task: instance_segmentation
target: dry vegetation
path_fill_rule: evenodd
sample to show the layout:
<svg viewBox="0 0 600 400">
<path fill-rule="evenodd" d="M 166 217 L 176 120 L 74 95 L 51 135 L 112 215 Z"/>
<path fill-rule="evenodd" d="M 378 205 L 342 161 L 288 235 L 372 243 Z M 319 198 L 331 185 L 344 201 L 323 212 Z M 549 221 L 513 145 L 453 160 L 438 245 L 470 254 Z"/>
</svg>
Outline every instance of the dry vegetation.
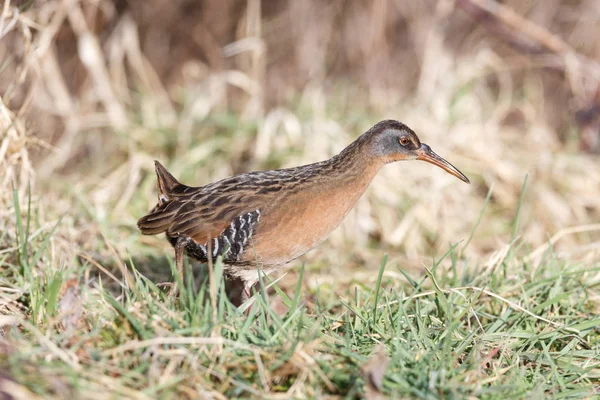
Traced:
<svg viewBox="0 0 600 400">
<path fill-rule="evenodd" d="M 427 398 L 436 395 L 521 396 L 531 390 L 552 395 L 581 383 L 572 395 L 593 396 L 592 387 L 599 384 L 597 323 L 565 329 L 591 320 L 600 307 L 598 295 L 600 248 L 600 50 L 600 12 L 597 0 L 504 1 L 499 9 L 491 0 L 261 1 L 193 1 L 4 0 L 0 17 L 0 255 L 1 363 L 9 372 L 0 382 L 12 382 L 24 396 L 49 391 L 58 397 L 92 397 L 100 391 L 132 397 L 179 396 L 264 396 L 280 392 L 296 398 L 332 394 L 359 396 L 362 389 L 333 367 L 346 361 L 339 353 L 323 351 L 322 343 L 346 339 L 336 331 L 352 311 L 353 319 L 379 299 L 378 270 L 384 253 L 390 255 L 381 286 L 401 297 L 387 296 L 380 317 L 397 318 L 392 306 L 430 298 L 428 305 L 411 311 L 428 326 L 444 327 L 444 317 L 471 326 L 500 315 L 517 324 L 527 324 L 538 341 L 553 336 L 547 346 L 487 336 L 477 343 L 478 364 L 443 387 L 442 380 L 386 380 L 385 392 Z M 158 280 L 169 280 L 168 245 L 162 238 L 139 237 L 134 221 L 156 202 L 152 159 L 160 159 L 183 182 L 200 185 L 242 171 L 297 165 L 329 157 L 383 117 L 400 119 L 473 180 L 470 187 L 427 165 L 402 164 L 385 167 L 349 218 L 321 248 L 308 254 L 300 294 L 310 318 L 293 314 L 288 321 L 310 327 L 285 365 L 275 365 L 280 338 L 254 339 L 242 345 L 239 338 L 252 327 L 235 324 L 235 339 L 213 327 L 198 335 L 195 302 L 165 305 L 137 272 Z M 429 343 L 400 352 L 395 334 L 421 336 L 423 325 L 416 330 L 403 325 L 389 337 L 394 354 L 391 372 L 432 367 L 424 354 L 449 351 Z M 550 371 L 574 378 L 548 388 L 523 383 L 517 391 L 484 392 L 486 385 L 509 385 L 528 368 Z M 520 361 L 510 373 L 499 353 L 516 357 L 550 353 L 569 347 L 578 369 L 564 371 L 564 365 Z M 424 270 L 460 241 L 460 248 L 438 266 L 440 289 Z M 301 263 L 277 284 L 292 298 Z M 446 301 L 469 304 L 474 320 L 451 312 Z M 349 348 L 363 355 L 354 361 L 360 365 L 373 346 L 358 339 Z M 128 359 L 115 356 L 148 346 L 158 350 L 162 336 L 164 354 L 136 353 Z M 446 365 L 465 364 L 458 345 Z M 420 351 L 411 365 L 398 362 L 399 353 L 407 356 Z M 183 348 L 194 347 L 198 357 L 184 362 Z M 195 382 L 190 375 L 213 371 L 212 379 Z M 72 332 L 75 327 L 86 332 L 83 339 Z M 327 326 L 319 335 L 312 324 Z M 117 294 L 106 301 L 105 289 Z M 157 320 L 147 320 L 159 308 Z"/>
</svg>

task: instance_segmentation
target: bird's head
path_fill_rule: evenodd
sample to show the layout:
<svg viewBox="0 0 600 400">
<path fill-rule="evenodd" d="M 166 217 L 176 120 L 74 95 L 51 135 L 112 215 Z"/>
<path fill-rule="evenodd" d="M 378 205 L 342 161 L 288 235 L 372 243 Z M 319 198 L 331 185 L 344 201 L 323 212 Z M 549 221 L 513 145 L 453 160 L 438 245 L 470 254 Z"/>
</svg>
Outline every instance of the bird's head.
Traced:
<svg viewBox="0 0 600 400">
<path fill-rule="evenodd" d="M 428 162 L 441 168 L 465 182 L 470 183 L 469 179 L 455 167 L 447 161 L 438 155 L 426 144 L 421 142 L 413 130 L 402 123 L 394 120 L 386 120 L 378 123 L 365 133 L 366 138 L 373 156 L 377 157 L 384 163 L 406 160 L 420 160 Z"/>
</svg>

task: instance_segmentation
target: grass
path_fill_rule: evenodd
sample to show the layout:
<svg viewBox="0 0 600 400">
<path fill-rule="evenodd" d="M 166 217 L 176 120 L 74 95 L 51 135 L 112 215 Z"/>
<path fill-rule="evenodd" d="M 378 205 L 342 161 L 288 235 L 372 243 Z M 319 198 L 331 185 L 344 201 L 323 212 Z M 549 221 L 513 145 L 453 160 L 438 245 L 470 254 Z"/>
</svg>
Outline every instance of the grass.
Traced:
<svg viewBox="0 0 600 400">
<path fill-rule="evenodd" d="M 358 0 L 324 8 L 313 2 L 246 1 L 229 12 L 225 2 L 215 2 L 213 13 L 173 2 L 146 1 L 115 8 L 111 2 L 4 2 L 0 15 L 0 49 L 12 56 L 0 65 L 0 266 L 0 391 L 16 398 L 435 398 L 598 398 L 600 383 L 600 295 L 599 206 L 600 160 L 578 149 L 592 149 L 598 120 L 592 90 L 599 76 L 577 68 L 576 58 L 596 66 L 597 11 L 589 1 L 527 3 L 511 0 L 501 4 L 534 21 L 552 38 L 566 41 L 578 54 L 528 53 L 501 46 L 507 39 L 483 28 L 487 21 L 464 18 L 465 1 L 373 2 L 371 7 Z M 189 264 L 180 298 L 168 297 L 157 283 L 172 280 L 172 252 L 163 237 L 141 237 L 134 224 L 157 201 L 152 159 L 160 159 L 180 181 L 199 186 L 239 172 L 299 165 L 328 158 L 382 118 L 401 119 L 427 143 L 472 178 L 470 187 L 421 162 L 384 167 L 353 211 L 325 243 L 299 260 L 283 275 L 263 278 L 249 318 L 225 301 L 218 259 L 211 281 L 207 266 Z M 227 25 L 232 43 L 202 34 Z M 573 114 L 583 112 L 591 118 L 585 126 Z M 222 64 L 214 68 L 212 54 L 223 54 Z M 161 25 L 150 10 L 161 10 Z"/>
<path fill-rule="evenodd" d="M 570 263 L 556 258 L 550 248 L 537 263 L 521 261 L 517 240 L 503 252 L 504 256 L 484 265 L 468 262 L 469 250 L 457 242 L 443 256 L 424 266 L 425 274 L 408 273 L 384 256 L 372 281 L 330 290 L 326 287 L 307 292 L 303 267 L 293 290 L 286 291 L 265 277 L 260 286 L 271 288 L 258 294 L 247 318 L 224 298 L 220 259 L 215 264 L 214 300 L 210 298 L 210 284 L 191 279 L 190 269 L 179 298 L 168 297 L 163 290 L 137 270 L 133 262 L 126 263 L 130 279 L 111 278 L 83 258 L 39 268 L 51 258 L 52 227 L 33 237 L 30 232 L 37 229 L 34 207 L 22 211 L 16 190 L 13 207 L 18 246 L 2 255 L 2 348 L 0 364 L 22 393 L 43 397 L 70 398 L 126 397 L 131 398 L 359 398 L 368 392 L 365 367 L 381 343 L 388 361 L 381 389 L 390 398 L 591 398 L 598 394 L 600 379 L 600 318 L 597 313 L 598 262 Z M 272 304 L 282 303 L 277 313 Z"/>
</svg>

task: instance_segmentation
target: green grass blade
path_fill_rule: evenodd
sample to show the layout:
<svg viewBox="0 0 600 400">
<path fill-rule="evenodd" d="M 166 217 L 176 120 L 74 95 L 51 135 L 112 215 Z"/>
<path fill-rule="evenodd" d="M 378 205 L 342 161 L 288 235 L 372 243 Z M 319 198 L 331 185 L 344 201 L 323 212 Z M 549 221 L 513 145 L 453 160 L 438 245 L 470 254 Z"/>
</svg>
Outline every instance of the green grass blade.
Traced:
<svg viewBox="0 0 600 400">
<path fill-rule="evenodd" d="M 373 317 L 372 318 L 372 323 L 376 325 L 377 317 L 377 312 L 381 287 L 381 284 L 383 275 L 387 261 L 388 255 L 384 254 L 378 273 L 378 276 L 375 289 L 375 295 L 373 307 L 372 312 Z"/>
<path fill-rule="evenodd" d="M 471 230 L 469 237 L 466 242 L 462 247 L 461 252 L 461 256 L 464 251 L 468 246 L 474 237 L 475 233 L 477 230 L 483 218 L 483 216 L 488 205 L 492 194 L 494 185 L 492 184 L 489 189 L 487 194 L 485 198 L 477 220 L 475 224 Z"/>
<path fill-rule="evenodd" d="M 47 300 L 46 307 L 46 314 L 49 316 L 54 316 L 56 312 L 57 308 L 57 301 L 60 289 L 62 285 L 63 279 L 61 272 L 57 272 L 53 278 L 50 282 L 46 290 L 45 295 Z"/>
<path fill-rule="evenodd" d="M 133 329 L 137 334 L 139 339 L 145 339 L 149 337 L 149 335 L 143 328 L 141 323 L 130 313 L 126 310 L 120 302 L 115 299 L 108 293 L 104 293 L 104 297 L 109 304 L 130 323 Z"/>
</svg>

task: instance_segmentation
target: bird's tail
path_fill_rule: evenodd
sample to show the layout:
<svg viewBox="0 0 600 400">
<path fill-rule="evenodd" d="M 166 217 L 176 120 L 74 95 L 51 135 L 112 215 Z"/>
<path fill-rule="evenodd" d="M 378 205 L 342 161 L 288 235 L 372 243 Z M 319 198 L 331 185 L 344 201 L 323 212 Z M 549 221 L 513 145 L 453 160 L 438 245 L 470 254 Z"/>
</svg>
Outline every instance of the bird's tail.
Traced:
<svg viewBox="0 0 600 400">
<path fill-rule="evenodd" d="M 173 194 L 185 186 L 176 180 L 166 169 L 166 168 L 157 161 L 155 161 L 155 167 L 158 183 L 158 203 L 149 213 L 138 220 L 137 225 L 143 234 L 148 235 L 155 235 L 165 232 L 173 222 L 178 207 L 174 207 L 173 200 Z"/>
</svg>

